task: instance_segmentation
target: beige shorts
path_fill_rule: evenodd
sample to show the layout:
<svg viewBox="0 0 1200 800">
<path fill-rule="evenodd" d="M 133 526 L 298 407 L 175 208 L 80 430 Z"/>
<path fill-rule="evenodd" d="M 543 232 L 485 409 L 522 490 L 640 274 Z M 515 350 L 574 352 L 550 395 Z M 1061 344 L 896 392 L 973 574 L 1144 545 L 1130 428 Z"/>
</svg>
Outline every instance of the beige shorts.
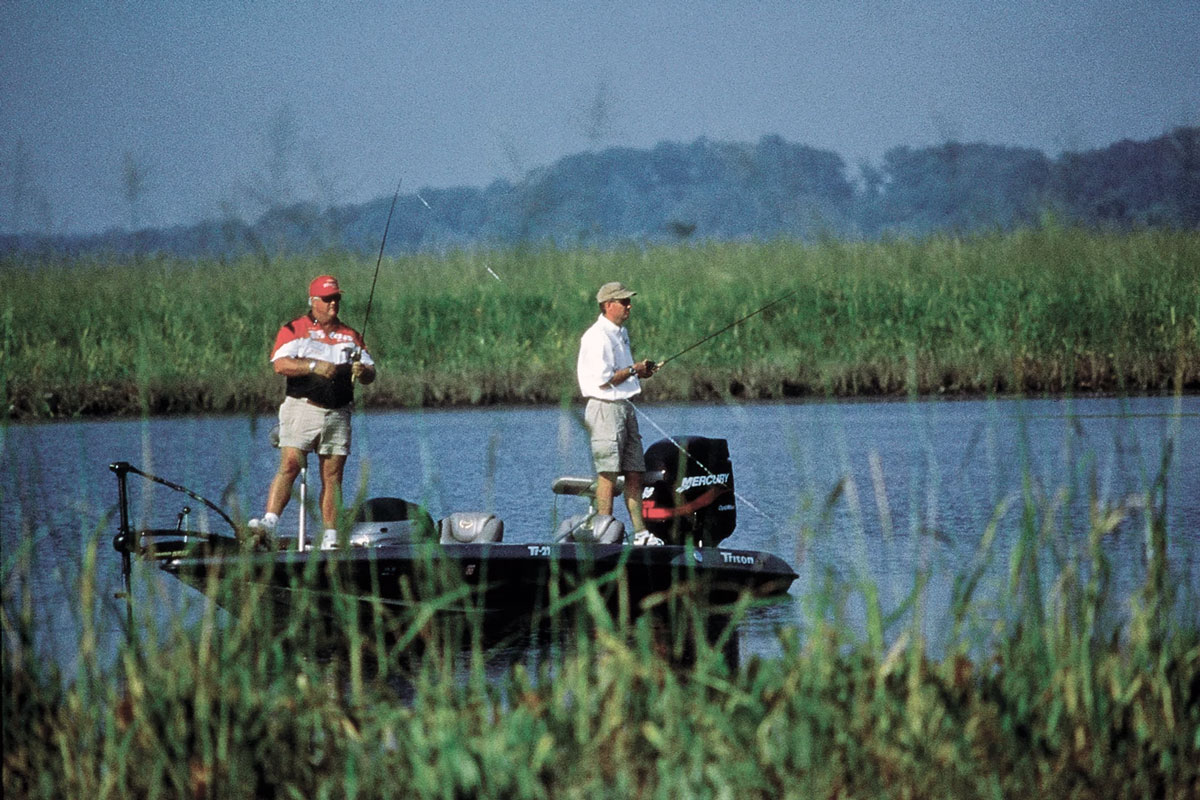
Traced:
<svg viewBox="0 0 1200 800">
<path fill-rule="evenodd" d="M 585 422 L 590 432 L 592 457 L 597 472 L 623 473 L 628 472 L 643 472 L 645 468 L 643 448 L 635 411 L 630 403 L 623 401 L 606 401 L 589 399 L 585 411 Z"/>
<path fill-rule="evenodd" d="M 348 405 L 338 409 L 324 409 L 297 398 L 286 397 L 279 411 L 279 446 L 295 448 L 305 452 L 315 452 L 321 455 L 349 455 L 351 442 L 351 407 Z"/>
</svg>

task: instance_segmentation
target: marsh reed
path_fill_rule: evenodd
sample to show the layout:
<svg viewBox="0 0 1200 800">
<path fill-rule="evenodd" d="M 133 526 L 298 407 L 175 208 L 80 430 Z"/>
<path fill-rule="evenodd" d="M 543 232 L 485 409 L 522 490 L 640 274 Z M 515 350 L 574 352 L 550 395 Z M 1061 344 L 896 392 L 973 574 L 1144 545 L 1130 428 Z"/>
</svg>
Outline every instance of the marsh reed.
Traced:
<svg viewBox="0 0 1200 800">
<path fill-rule="evenodd" d="M 389 258 L 382 263 L 372 314 L 370 348 L 381 365 L 381 379 L 359 397 L 373 407 L 560 402 L 575 396 L 573 369 L 578 337 L 596 313 L 593 292 L 604 280 L 622 279 L 639 292 L 630 324 L 639 356 L 662 359 L 790 290 L 797 296 L 687 354 L 655 378 L 647 396 L 656 401 L 881 395 L 1179 391 L 1200 390 L 1200 236 L 1193 232 L 1099 233 L 1049 226 L 1040 229 L 965 238 L 941 236 L 918 241 L 722 243 L 601 250 L 533 248 L 463 251 Z M 9 418 L 272 409 L 281 391 L 266 362 L 277 326 L 304 311 L 304 287 L 314 274 L 334 272 L 346 290 L 345 320 L 360 327 L 375 264 L 364 256 L 328 255 L 221 262 L 144 258 L 136 264 L 89 259 L 52 264 L 11 258 L 0 262 L 6 290 L 1 319 L 4 405 Z"/>
</svg>

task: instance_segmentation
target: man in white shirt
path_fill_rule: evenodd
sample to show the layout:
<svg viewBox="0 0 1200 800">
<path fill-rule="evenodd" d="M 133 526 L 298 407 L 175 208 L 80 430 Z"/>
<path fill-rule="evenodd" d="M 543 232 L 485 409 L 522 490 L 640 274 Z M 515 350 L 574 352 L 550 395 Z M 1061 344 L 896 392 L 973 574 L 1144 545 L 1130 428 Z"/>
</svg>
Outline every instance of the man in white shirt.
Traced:
<svg viewBox="0 0 1200 800">
<path fill-rule="evenodd" d="M 619 282 L 608 282 L 600 288 L 596 297 L 600 310 L 598 319 L 581 337 L 577 365 L 577 376 L 581 392 L 587 400 L 585 421 L 590 433 L 593 459 L 597 473 L 596 505 L 598 514 L 611 515 L 618 473 L 625 476 L 624 494 L 632 525 L 634 544 L 663 544 L 662 540 L 646 531 L 641 509 L 644 463 L 643 448 L 635 411 L 629 400 L 642 392 L 639 380 L 652 376 L 657 368 L 651 360 L 634 361 L 627 330 L 624 326 L 630 315 L 632 298 L 636 294 Z"/>
</svg>

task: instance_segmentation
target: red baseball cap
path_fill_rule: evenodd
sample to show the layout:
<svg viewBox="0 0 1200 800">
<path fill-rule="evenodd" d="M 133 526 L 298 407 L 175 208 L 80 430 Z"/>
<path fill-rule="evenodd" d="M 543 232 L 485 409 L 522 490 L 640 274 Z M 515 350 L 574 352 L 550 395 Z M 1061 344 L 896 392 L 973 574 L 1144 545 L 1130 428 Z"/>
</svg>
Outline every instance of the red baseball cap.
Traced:
<svg viewBox="0 0 1200 800">
<path fill-rule="evenodd" d="M 340 294 L 340 289 L 337 281 L 334 277 L 327 275 L 322 275 L 313 279 L 309 286 L 308 293 L 310 297 L 317 297 L 322 298 L 334 295 Z"/>
</svg>

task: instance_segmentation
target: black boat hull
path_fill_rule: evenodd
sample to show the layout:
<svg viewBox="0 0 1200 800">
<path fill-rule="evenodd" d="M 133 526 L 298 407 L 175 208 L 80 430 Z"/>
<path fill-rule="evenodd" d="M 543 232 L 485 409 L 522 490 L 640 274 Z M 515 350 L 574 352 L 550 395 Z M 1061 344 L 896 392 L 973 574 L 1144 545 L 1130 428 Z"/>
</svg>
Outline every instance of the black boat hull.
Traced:
<svg viewBox="0 0 1200 800">
<path fill-rule="evenodd" d="M 296 592 L 308 592 L 321 599 L 350 594 L 367 604 L 404 605 L 449 597 L 448 607 L 483 609 L 546 609 L 582 593 L 589 582 L 607 599 L 622 595 L 637 604 L 655 595 L 684 594 L 712 605 L 736 602 L 744 593 L 759 599 L 786 594 L 797 575 L 780 557 L 757 551 L 672 545 L 645 547 L 611 544 L 459 544 L 415 543 L 343 550 L 248 552 L 236 550 L 236 545 L 184 549 L 178 535 L 145 533 L 142 537 L 142 557 L 179 579 L 202 590 L 236 573 L 238 581 L 268 585 L 276 599 L 285 603 Z"/>
</svg>

